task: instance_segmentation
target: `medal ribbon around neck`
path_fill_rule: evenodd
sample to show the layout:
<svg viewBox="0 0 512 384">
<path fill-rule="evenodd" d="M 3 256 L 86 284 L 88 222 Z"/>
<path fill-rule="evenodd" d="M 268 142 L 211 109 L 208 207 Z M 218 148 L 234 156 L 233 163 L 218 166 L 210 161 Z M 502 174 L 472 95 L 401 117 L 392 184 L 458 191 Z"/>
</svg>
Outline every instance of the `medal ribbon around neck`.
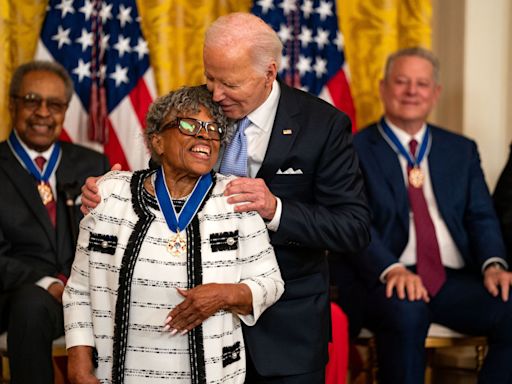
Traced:
<svg viewBox="0 0 512 384">
<path fill-rule="evenodd" d="M 156 195 L 160 208 L 162 211 L 167 224 L 170 230 L 175 233 L 179 233 L 179 231 L 184 229 L 189 225 L 205 198 L 213 183 L 212 177 L 210 173 L 201 176 L 197 182 L 191 194 L 186 201 L 178 216 L 177 214 L 168 189 L 165 183 L 163 166 L 156 171 L 155 187 Z"/>
<path fill-rule="evenodd" d="M 19 141 L 13 130 L 8 139 L 8 143 L 13 153 L 25 166 L 38 182 L 48 182 L 52 174 L 53 174 L 60 159 L 61 153 L 60 141 L 56 141 L 49 159 L 45 165 L 42 173 L 35 163 L 30 157 Z"/>
<path fill-rule="evenodd" d="M 408 150 L 405 148 L 386 122 L 384 118 L 381 118 L 380 125 L 387 137 L 394 145 L 398 150 L 400 154 L 404 156 L 410 168 L 419 168 L 420 164 L 424 157 L 428 148 L 430 140 L 430 129 L 428 125 L 427 125 L 425 134 L 418 152 L 416 159 L 412 158 Z"/>
</svg>

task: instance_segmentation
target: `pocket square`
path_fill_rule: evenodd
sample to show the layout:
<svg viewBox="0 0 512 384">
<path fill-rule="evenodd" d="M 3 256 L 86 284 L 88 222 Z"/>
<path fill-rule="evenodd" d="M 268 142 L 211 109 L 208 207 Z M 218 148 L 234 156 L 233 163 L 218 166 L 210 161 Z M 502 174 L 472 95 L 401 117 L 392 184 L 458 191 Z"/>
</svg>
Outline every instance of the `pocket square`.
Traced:
<svg viewBox="0 0 512 384">
<path fill-rule="evenodd" d="M 303 171 L 300 169 L 294 170 L 293 168 L 289 168 L 284 171 L 283 172 L 280 168 L 277 172 L 277 174 L 290 175 L 294 175 L 303 174 Z"/>
</svg>

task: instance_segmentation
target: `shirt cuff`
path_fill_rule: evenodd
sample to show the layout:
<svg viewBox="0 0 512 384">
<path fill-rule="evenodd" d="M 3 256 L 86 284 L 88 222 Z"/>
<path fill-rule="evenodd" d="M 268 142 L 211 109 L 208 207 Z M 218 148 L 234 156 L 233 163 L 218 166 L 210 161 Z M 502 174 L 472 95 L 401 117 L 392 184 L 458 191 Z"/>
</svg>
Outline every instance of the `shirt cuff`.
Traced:
<svg viewBox="0 0 512 384">
<path fill-rule="evenodd" d="M 59 279 L 54 277 L 46 276 L 37 281 L 35 284 L 40 287 L 46 290 L 54 283 L 58 283 L 62 285 L 64 285 L 64 283 L 60 280 Z"/>
<path fill-rule="evenodd" d="M 504 270 L 508 270 L 508 265 L 506 261 L 502 258 L 498 257 L 492 257 L 488 259 L 487 259 L 482 266 L 481 272 L 484 273 L 484 272 L 487 267 L 488 266 L 493 263 L 498 263 L 503 266 Z"/>
<path fill-rule="evenodd" d="M 276 207 L 276 211 L 271 221 L 267 222 L 266 223 L 267 229 L 270 231 L 275 232 L 279 229 L 280 220 L 282 212 L 282 204 L 280 198 L 276 197 L 277 204 Z"/>
<path fill-rule="evenodd" d="M 385 277 L 389 271 L 397 267 L 401 266 L 403 267 L 404 265 L 400 263 L 394 263 L 389 266 L 380 274 L 379 279 L 384 285 L 387 282 Z"/>
</svg>

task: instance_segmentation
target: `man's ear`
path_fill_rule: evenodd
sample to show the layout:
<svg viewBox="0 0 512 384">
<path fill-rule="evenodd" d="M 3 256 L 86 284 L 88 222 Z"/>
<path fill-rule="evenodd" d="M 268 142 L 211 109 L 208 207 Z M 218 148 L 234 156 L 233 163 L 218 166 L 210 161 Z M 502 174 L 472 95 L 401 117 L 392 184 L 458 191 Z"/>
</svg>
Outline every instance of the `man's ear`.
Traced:
<svg viewBox="0 0 512 384">
<path fill-rule="evenodd" d="M 273 61 L 273 62 L 270 63 L 267 69 L 266 76 L 266 81 L 268 85 L 271 85 L 273 82 L 277 77 L 277 63 Z"/>
</svg>

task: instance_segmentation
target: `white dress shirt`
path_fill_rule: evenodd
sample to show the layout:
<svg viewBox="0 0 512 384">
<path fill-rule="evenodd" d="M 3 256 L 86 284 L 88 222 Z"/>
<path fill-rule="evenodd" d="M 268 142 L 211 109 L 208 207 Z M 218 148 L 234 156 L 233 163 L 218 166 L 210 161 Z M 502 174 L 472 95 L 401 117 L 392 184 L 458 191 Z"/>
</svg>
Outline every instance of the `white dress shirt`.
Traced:
<svg viewBox="0 0 512 384">
<path fill-rule="evenodd" d="M 257 174 L 263 162 L 267 149 L 275 119 L 280 95 L 280 89 L 278 81 L 274 80 L 271 91 L 265 102 L 247 116 L 250 119 L 251 123 L 245 130 L 247 141 L 248 171 L 248 176 L 254 178 Z M 282 209 L 282 204 L 280 199 L 276 196 L 277 203 L 275 215 L 271 221 L 267 223 L 267 228 L 272 231 L 277 231 L 279 226 Z"/>
<path fill-rule="evenodd" d="M 14 132 L 16 136 L 17 136 L 18 140 L 31 159 L 34 161 L 36 157 L 40 156 L 44 157 L 46 161 L 45 165 L 47 164 L 53 150 L 55 144 L 53 144 L 46 150 L 42 152 L 38 152 L 30 148 L 23 142 L 15 130 Z M 54 283 L 58 283 L 63 285 L 63 282 L 57 278 L 49 276 L 46 276 L 37 281 L 35 284 L 46 290 Z M 55 174 L 58 166 L 58 162 L 55 167 L 54 171 L 50 177 L 49 182 L 52 192 L 54 200 L 57 201 L 56 178 Z M 20 160 L 20 164 L 28 171 L 24 163 Z"/>
</svg>

